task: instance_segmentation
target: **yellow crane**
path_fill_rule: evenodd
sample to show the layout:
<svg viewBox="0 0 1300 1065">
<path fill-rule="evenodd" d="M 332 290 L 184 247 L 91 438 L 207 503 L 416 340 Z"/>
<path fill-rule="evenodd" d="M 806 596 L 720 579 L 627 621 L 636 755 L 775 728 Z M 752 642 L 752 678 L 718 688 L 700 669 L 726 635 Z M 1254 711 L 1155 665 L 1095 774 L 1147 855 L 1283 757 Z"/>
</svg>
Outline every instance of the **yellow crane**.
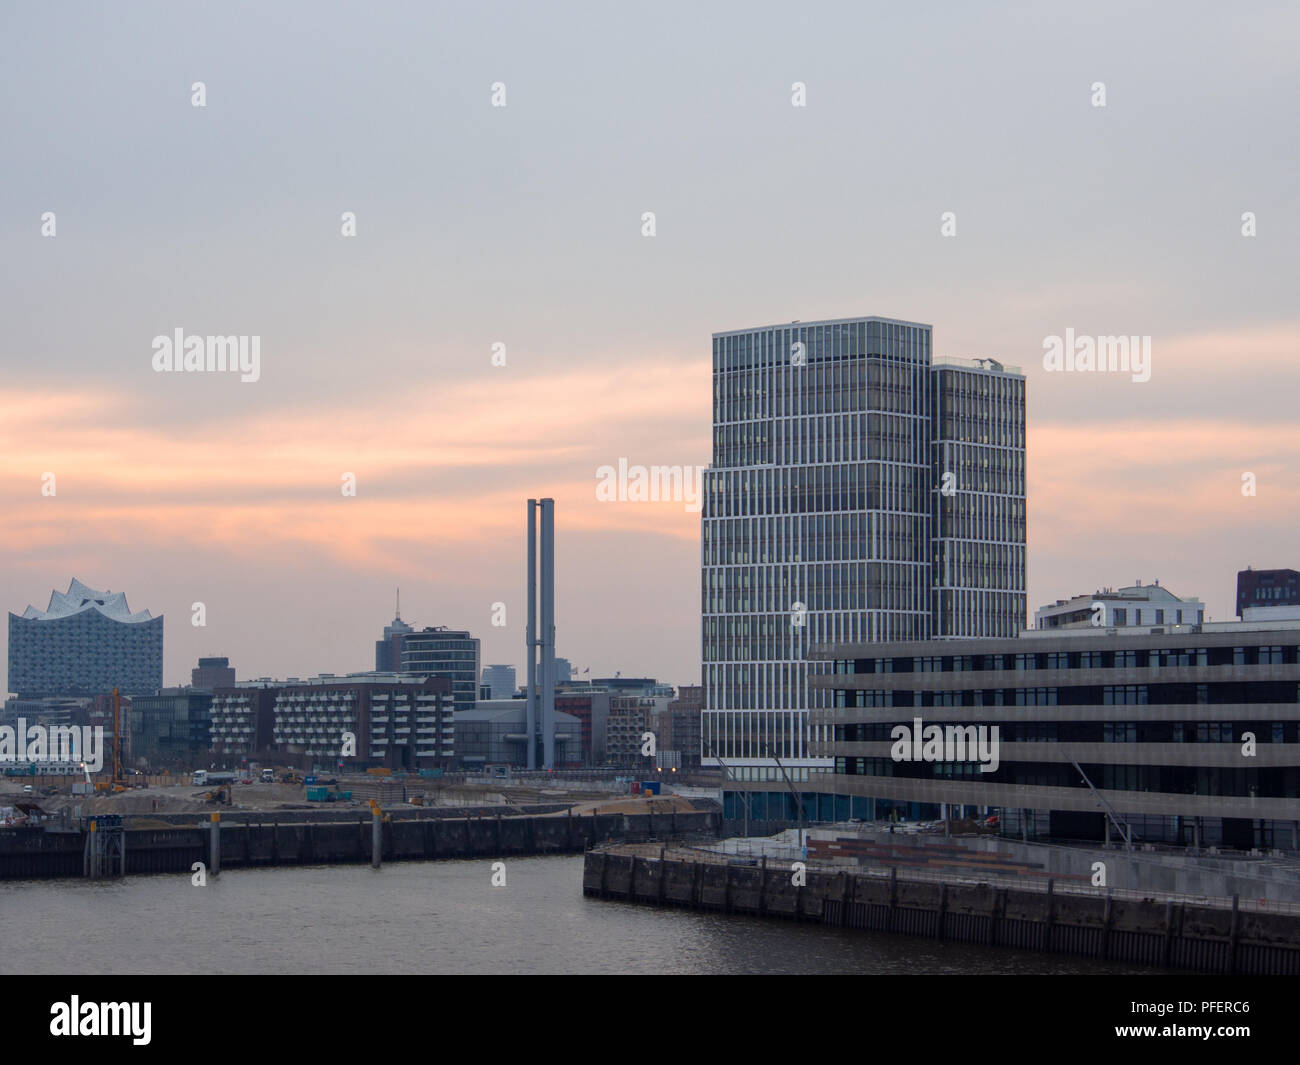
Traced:
<svg viewBox="0 0 1300 1065">
<path fill-rule="evenodd" d="M 95 783 L 95 792 L 103 792 L 120 793 L 128 790 L 122 774 L 120 751 L 121 718 L 120 713 L 120 693 L 119 688 L 115 687 L 112 692 L 113 698 L 113 764 L 111 781 Z M 89 782 L 89 775 L 87 771 L 87 779 Z"/>
</svg>

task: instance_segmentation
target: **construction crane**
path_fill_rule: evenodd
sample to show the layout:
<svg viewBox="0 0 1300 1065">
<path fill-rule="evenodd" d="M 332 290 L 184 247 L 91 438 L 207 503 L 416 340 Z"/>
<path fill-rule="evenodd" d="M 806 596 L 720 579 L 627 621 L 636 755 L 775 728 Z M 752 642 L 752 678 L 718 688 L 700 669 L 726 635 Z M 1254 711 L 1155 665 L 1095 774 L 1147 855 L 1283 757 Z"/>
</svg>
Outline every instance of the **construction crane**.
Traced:
<svg viewBox="0 0 1300 1065">
<path fill-rule="evenodd" d="M 125 782 L 123 778 L 120 750 L 121 730 L 120 703 L 120 691 L 116 686 L 113 690 L 113 722 L 114 726 L 113 739 L 113 766 L 112 783 L 116 792 L 121 785 L 121 790 L 125 790 Z"/>
<path fill-rule="evenodd" d="M 120 690 L 116 686 L 113 690 L 113 759 L 112 777 L 110 782 L 102 782 L 95 784 L 95 792 L 124 793 L 127 789 L 122 771 L 120 752 L 121 714 L 120 713 Z M 86 778 L 89 782 L 89 773 Z"/>
</svg>

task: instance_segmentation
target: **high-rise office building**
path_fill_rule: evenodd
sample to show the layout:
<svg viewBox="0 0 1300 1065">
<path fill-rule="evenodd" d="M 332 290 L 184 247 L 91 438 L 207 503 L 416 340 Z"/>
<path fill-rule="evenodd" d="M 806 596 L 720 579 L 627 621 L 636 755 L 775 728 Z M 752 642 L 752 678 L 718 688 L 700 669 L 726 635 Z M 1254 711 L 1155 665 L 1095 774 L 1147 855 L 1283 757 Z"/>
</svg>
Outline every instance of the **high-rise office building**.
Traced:
<svg viewBox="0 0 1300 1065">
<path fill-rule="evenodd" d="M 401 672 L 448 679 L 451 683 L 456 713 L 473 709 L 478 699 L 480 668 L 480 641 L 465 630 L 451 630 L 445 627 L 428 627 L 402 635 L 401 640 Z"/>
<path fill-rule="evenodd" d="M 804 780 L 832 764 L 809 749 L 809 711 L 826 692 L 810 691 L 808 649 L 812 644 L 1016 635 L 1025 624 L 1025 395 L 1023 374 L 992 360 L 932 359 L 931 326 L 875 316 L 722 332 L 713 336 L 713 463 L 705 474 L 702 556 L 703 676 L 702 763 L 727 765 L 734 779 L 749 781 Z"/>
<path fill-rule="evenodd" d="M 394 620 L 383 629 L 383 638 L 375 643 L 375 671 L 380 672 L 396 672 L 401 670 L 402 643 L 405 636 L 414 631 L 413 627 L 401 619 L 400 614 L 400 591 L 397 596 L 397 607 Z"/>
<path fill-rule="evenodd" d="M 219 687 L 230 687 L 236 684 L 236 670 L 230 666 L 228 657 L 201 657 L 196 668 L 192 670 L 191 687 L 210 691 Z"/>
<path fill-rule="evenodd" d="M 992 359 L 965 360 L 938 356 L 931 365 L 931 497 L 933 510 L 932 635 L 939 639 L 1015 637 L 1026 625 L 1026 505 L 1025 378 Z"/>
</svg>

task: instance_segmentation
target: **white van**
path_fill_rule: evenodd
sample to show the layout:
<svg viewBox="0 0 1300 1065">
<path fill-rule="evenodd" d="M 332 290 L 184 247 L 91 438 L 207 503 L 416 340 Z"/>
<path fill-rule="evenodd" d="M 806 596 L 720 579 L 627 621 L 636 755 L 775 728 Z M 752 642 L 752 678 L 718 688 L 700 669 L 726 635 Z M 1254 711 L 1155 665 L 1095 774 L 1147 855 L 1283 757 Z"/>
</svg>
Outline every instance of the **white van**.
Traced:
<svg viewBox="0 0 1300 1065">
<path fill-rule="evenodd" d="M 274 770 L 270 768 L 264 768 L 261 772 L 261 781 L 264 783 L 274 783 L 275 777 Z"/>
</svg>

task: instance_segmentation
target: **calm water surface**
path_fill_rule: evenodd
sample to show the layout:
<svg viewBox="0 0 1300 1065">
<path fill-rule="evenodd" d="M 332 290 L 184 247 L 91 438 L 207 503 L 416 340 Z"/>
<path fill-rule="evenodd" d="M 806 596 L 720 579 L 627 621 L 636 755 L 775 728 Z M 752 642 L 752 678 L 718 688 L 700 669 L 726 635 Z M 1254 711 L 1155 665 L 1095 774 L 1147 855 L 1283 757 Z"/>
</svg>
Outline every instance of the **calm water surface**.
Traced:
<svg viewBox="0 0 1300 1065">
<path fill-rule="evenodd" d="M 115 882 L 60 880 L 0 883 L 0 970 L 11 973 L 326 973 L 711 974 L 1114 973 L 1147 971 L 1129 966 L 748 918 L 591 899 L 582 896 L 582 857 L 508 858 L 506 886 L 493 888 L 489 861 L 405 862 L 374 870 L 365 865 L 227 871 L 203 887 L 192 886 L 189 874 L 143 876 Z"/>
</svg>

